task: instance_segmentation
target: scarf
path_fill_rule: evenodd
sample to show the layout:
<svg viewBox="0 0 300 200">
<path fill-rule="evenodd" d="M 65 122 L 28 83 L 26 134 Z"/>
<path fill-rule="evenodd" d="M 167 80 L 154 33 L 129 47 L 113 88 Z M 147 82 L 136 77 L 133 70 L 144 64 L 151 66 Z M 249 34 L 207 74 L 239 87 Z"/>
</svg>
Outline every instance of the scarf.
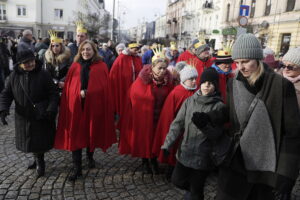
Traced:
<svg viewBox="0 0 300 200">
<path fill-rule="evenodd" d="M 211 67 L 215 69 L 219 74 L 223 74 L 227 75 L 231 73 L 232 71 L 232 69 L 229 70 L 231 71 L 225 72 L 218 67 L 217 65 L 213 64 Z"/>
<path fill-rule="evenodd" d="M 297 83 L 296 82 L 300 81 L 300 75 L 294 78 L 286 76 L 283 72 L 283 77 L 287 79 L 293 83 Z"/>
<path fill-rule="evenodd" d="M 81 66 L 80 76 L 81 78 L 81 90 L 87 90 L 88 86 L 89 77 L 90 67 L 92 63 L 92 59 L 86 60 L 80 59 L 79 62 Z"/>
</svg>

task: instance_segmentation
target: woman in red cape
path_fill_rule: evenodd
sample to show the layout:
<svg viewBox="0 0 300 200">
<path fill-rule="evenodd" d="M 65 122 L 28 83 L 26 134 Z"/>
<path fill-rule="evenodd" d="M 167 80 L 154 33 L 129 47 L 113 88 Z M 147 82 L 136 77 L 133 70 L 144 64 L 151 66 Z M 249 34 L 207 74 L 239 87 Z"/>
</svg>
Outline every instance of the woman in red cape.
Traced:
<svg viewBox="0 0 300 200">
<path fill-rule="evenodd" d="M 114 125 L 113 112 L 109 87 L 108 70 L 106 65 L 97 54 L 96 46 L 93 42 L 86 40 L 80 45 L 79 50 L 67 75 L 63 92 L 61 99 L 59 116 L 58 121 L 58 126 L 55 141 L 55 148 L 72 151 L 72 156 L 74 168 L 68 180 L 74 181 L 81 173 L 82 168 L 81 164 L 82 148 L 88 148 L 87 151 L 88 164 L 90 168 L 95 167 L 95 162 L 93 158 L 93 155 L 95 148 L 100 148 L 105 152 L 112 144 L 116 142 L 116 135 L 114 129 Z"/>
<path fill-rule="evenodd" d="M 152 151 L 154 140 L 155 130 L 158 122 L 159 116 L 165 100 L 168 95 L 174 87 L 172 75 L 167 69 L 168 60 L 163 57 L 158 58 L 156 54 L 152 59 L 152 64 L 144 66 L 137 79 L 132 85 L 130 91 L 128 109 L 126 120 L 126 122 L 121 121 L 122 126 L 120 136 L 120 148 L 125 145 L 130 146 L 130 152 L 126 152 L 134 157 L 138 157 L 142 158 L 143 164 L 143 169 L 145 173 L 152 173 L 158 174 L 158 166 L 157 161 Z M 149 158 L 151 162 L 152 172 L 150 168 Z"/>
</svg>

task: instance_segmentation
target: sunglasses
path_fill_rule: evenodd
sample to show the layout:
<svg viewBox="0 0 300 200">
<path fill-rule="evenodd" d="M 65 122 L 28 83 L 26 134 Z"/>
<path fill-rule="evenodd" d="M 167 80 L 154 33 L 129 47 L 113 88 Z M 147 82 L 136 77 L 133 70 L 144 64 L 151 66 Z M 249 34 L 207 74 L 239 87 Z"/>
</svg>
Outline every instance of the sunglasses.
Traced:
<svg viewBox="0 0 300 200">
<path fill-rule="evenodd" d="M 297 68 L 292 66 L 283 65 L 282 67 L 283 69 L 287 68 L 287 70 L 295 70 Z"/>
<path fill-rule="evenodd" d="M 61 45 L 51 45 L 51 47 L 59 47 Z"/>
</svg>

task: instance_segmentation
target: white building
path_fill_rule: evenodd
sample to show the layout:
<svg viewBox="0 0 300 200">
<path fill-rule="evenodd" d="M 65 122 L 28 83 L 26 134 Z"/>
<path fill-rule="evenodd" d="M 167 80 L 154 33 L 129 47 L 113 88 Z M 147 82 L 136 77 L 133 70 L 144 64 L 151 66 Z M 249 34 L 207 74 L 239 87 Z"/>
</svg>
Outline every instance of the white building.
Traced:
<svg viewBox="0 0 300 200">
<path fill-rule="evenodd" d="M 166 24 L 167 20 L 166 15 L 162 15 L 164 16 L 159 16 L 155 21 L 155 38 L 165 38 L 166 36 Z"/>
<path fill-rule="evenodd" d="M 79 11 L 86 14 L 86 12 L 102 14 L 108 12 L 104 10 L 104 0 L 0 0 L 0 33 L 10 35 L 14 37 L 18 36 L 22 30 L 27 29 L 33 30 L 34 36 L 39 37 L 44 37 L 48 36 L 47 30 L 53 29 L 59 32 L 59 37 L 69 38 L 73 38 L 75 33 L 75 26 L 74 22 L 76 19 L 75 13 Z"/>
</svg>

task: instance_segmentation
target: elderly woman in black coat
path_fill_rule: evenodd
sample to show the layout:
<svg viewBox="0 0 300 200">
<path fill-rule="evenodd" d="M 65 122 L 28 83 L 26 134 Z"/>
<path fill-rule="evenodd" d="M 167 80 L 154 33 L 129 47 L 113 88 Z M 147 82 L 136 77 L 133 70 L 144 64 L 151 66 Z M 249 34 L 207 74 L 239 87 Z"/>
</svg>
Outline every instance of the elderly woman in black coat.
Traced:
<svg viewBox="0 0 300 200">
<path fill-rule="evenodd" d="M 53 147 L 56 126 L 55 125 L 55 117 L 57 113 L 58 100 L 59 98 L 57 89 L 53 82 L 49 73 L 43 70 L 40 66 L 36 64 L 33 52 L 29 50 L 25 50 L 17 53 L 17 64 L 14 70 L 9 77 L 6 85 L 0 96 L 0 114 L 2 123 L 7 124 L 6 119 L 13 99 L 15 103 L 15 125 L 16 147 L 19 150 L 26 153 L 33 153 L 36 162 L 30 167 L 32 168 L 36 167 L 37 177 L 43 176 L 45 172 L 45 168 L 44 153 Z"/>
</svg>

